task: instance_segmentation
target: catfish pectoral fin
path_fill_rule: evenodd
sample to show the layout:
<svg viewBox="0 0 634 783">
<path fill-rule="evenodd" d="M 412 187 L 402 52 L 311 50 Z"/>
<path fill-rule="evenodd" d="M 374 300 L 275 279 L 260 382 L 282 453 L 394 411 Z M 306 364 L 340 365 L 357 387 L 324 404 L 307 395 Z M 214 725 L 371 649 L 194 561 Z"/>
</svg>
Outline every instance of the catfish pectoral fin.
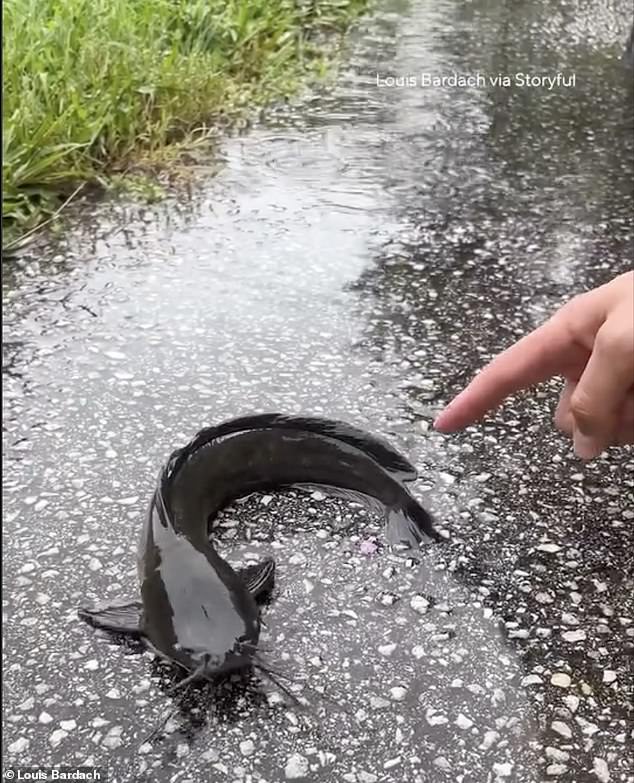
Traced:
<svg viewBox="0 0 634 783">
<path fill-rule="evenodd" d="M 263 600 L 273 589 L 274 585 L 275 565 L 275 560 L 268 558 L 262 562 L 242 568 L 237 571 L 238 575 L 254 598 L 257 601 Z"/>
<path fill-rule="evenodd" d="M 129 602 L 98 609 L 79 608 L 78 617 L 93 627 L 114 633 L 118 633 L 140 637 L 142 633 L 141 627 L 142 603 L 138 601 Z"/>
</svg>

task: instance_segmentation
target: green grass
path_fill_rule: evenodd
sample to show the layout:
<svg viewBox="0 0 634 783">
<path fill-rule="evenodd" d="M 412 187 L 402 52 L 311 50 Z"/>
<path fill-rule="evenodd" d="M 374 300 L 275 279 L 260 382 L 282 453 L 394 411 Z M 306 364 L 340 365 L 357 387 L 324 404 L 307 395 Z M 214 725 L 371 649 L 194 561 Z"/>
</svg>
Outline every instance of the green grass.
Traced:
<svg viewBox="0 0 634 783">
<path fill-rule="evenodd" d="M 324 30 L 342 30 L 365 6 L 366 0 L 192 0 L 5 0 L 3 7 L 3 228 L 15 237 L 53 212 L 80 182 L 104 182 L 104 175 L 123 170 L 141 156 L 159 155 L 201 125 L 208 125 L 294 90 L 306 74 L 322 66 L 314 34 Z"/>
</svg>

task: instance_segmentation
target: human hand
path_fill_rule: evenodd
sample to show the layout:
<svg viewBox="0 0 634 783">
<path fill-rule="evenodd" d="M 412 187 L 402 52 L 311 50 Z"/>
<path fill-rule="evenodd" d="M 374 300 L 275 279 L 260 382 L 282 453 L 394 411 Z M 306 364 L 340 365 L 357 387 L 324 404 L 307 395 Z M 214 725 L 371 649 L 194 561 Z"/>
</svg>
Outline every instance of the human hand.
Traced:
<svg viewBox="0 0 634 783">
<path fill-rule="evenodd" d="M 634 271 L 621 275 L 605 285 L 576 297 L 561 308 L 544 324 L 496 357 L 475 378 L 439 415 L 434 423 L 435 428 L 442 432 L 456 431 L 476 421 L 515 392 L 558 375 L 564 376 L 565 384 L 555 416 L 555 423 L 563 431 L 572 435 L 575 451 L 582 459 L 593 459 L 611 444 L 634 443 Z"/>
</svg>

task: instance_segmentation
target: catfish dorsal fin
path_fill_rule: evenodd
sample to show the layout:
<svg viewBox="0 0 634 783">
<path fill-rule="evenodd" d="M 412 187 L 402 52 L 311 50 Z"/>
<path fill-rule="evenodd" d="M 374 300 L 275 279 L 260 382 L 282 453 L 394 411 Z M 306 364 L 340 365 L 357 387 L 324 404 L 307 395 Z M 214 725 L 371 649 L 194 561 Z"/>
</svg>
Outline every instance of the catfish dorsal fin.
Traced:
<svg viewBox="0 0 634 783">
<path fill-rule="evenodd" d="M 162 473 L 162 482 L 167 481 L 179 470 L 187 459 L 200 448 L 210 444 L 215 440 L 244 431 L 251 430 L 276 428 L 309 431 L 348 444 L 368 455 L 395 477 L 402 481 L 414 481 L 417 477 L 416 468 L 387 441 L 350 424 L 337 420 L 304 416 L 291 416 L 278 413 L 267 413 L 236 418 L 201 430 L 188 444 L 171 455 Z"/>
<path fill-rule="evenodd" d="M 356 448 L 368 455 L 395 477 L 403 481 L 414 481 L 417 477 L 417 469 L 385 439 L 342 421 L 311 417 L 283 417 L 283 426 L 295 429 L 307 430 L 343 442 Z"/>
</svg>

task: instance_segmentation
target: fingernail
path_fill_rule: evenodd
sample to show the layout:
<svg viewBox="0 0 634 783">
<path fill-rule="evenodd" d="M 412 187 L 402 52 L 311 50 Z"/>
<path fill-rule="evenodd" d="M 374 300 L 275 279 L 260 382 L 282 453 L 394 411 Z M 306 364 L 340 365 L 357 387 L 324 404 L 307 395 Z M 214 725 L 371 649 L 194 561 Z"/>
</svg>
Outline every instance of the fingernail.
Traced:
<svg viewBox="0 0 634 783">
<path fill-rule="evenodd" d="M 432 422 L 432 427 L 437 430 L 439 426 L 442 426 L 443 414 L 444 413 L 440 413 Z"/>
<path fill-rule="evenodd" d="M 435 418 L 432 423 L 432 427 L 436 430 L 442 432 L 447 418 L 447 414 L 451 411 L 448 405 Z"/>
<path fill-rule="evenodd" d="M 602 446 L 596 440 L 591 437 L 584 435 L 576 429 L 573 437 L 574 451 L 578 457 L 585 460 L 590 460 L 600 455 L 602 451 Z"/>
</svg>

